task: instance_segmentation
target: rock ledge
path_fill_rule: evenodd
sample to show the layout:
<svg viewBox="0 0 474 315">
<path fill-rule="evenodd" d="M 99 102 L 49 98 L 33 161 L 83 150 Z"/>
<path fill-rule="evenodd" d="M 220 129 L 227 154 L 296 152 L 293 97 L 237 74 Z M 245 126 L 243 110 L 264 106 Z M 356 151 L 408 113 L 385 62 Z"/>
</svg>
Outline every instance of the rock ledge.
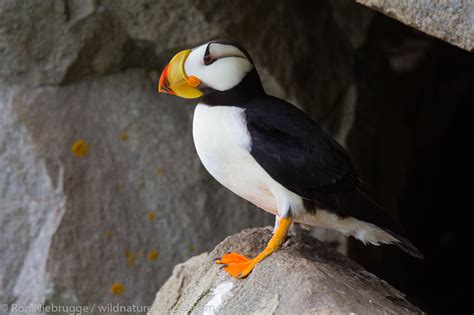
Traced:
<svg viewBox="0 0 474 315">
<path fill-rule="evenodd" d="M 263 248 L 271 236 L 271 231 L 266 228 L 244 230 L 238 234 L 228 237 L 215 248 L 210 254 L 204 253 L 176 266 L 172 275 L 158 292 L 150 314 L 185 314 L 244 314 L 248 313 L 257 314 L 336 314 L 340 313 L 373 314 L 422 314 L 420 310 L 405 299 L 404 295 L 357 264 L 312 237 L 302 234 L 290 235 L 281 250 L 269 257 L 256 267 L 252 274 L 245 280 L 232 279 L 216 265 L 212 264 L 214 259 L 229 251 L 236 251 L 253 257 Z"/>
<path fill-rule="evenodd" d="M 355 0 L 359 3 L 383 13 L 407 25 L 471 52 L 474 52 L 474 1 L 428 1 L 406 0 L 388 1 L 390 0 Z"/>
</svg>

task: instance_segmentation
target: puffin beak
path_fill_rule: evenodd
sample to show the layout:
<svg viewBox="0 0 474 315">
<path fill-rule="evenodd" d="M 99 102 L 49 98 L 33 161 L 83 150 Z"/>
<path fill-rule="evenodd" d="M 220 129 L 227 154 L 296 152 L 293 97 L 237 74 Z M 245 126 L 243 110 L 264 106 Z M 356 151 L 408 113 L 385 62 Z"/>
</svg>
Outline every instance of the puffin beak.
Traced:
<svg viewBox="0 0 474 315">
<path fill-rule="evenodd" d="M 204 94 L 197 88 L 201 82 L 198 77 L 192 76 L 188 77 L 184 69 L 184 65 L 187 58 L 191 51 L 192 50 L 183 50 L 175 55 L 163 71 L 159 80 L 158 88 L 158 92 L 170 94 L 189 99 L 198 98 Z"/>
</svg>

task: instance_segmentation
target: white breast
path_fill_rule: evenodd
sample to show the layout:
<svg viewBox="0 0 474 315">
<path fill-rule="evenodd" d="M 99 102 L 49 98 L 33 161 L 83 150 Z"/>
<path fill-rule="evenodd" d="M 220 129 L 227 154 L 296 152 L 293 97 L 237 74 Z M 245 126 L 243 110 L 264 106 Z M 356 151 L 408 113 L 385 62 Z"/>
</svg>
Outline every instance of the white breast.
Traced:
<svg viewBox="0 0 474 315">
<path fill-rule="evenodd" d="M 193 136 L 197 152 L 203 164 L 209 173 L 218 181 L 233 192 L 269 212 L 275 214 L 285 214 L 289 208 L 302 210 L 302 202 L 300 197 L 289 191 L 270 177 L 250 154 L 251 144 L 251 139 L 246 127 L 244 109 L 230 106 L 209 106 L 200 103 L 195 109 L 193 124 Z"/>
</svg>

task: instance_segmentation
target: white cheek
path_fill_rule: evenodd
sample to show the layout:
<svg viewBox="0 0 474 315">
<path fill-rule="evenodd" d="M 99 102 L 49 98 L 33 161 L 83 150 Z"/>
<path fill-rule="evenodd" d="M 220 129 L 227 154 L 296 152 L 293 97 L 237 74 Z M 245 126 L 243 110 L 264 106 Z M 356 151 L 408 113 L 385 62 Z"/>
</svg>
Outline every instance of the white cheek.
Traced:
<svg viewBox="0 0 474 315">
<path fill-rule="evenodd" d="M 189 55 L 184 65 L 186 74 L 189 76 L 195 76 L 200 79 L 203 83 L 212 88 L 221 91 L 229 90 L 238 84 L 252 68 L 252 64 L 245 58 L 237 57 L 226 57 L 217 60 L 213 63 L 206 66 L 202 60 L 202 56 L 204 55 L 205 47 L 201 46 Z"/>
<path fill-rule="evenodd" d="M 212 64 L 208 66 L 203 66 L 204 68 L 198 77 L 211 88 L 221 91 L 229 90 L 239 84 L 252 67 L 251 63 L 247 59 L 236 57 L 228 57 L 216 61 Z"/>
</svg>

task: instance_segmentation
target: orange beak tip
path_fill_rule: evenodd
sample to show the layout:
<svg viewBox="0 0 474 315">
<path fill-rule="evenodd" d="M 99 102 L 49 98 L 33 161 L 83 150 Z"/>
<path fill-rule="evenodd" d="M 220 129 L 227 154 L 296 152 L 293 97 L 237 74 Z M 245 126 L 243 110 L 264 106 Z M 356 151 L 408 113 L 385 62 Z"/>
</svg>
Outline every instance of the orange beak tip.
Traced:
<svg viewBox="0 0 474 315">
<path fill-rule="evenodd" d="M 170 87 L 169 81 L 168 78 L 169 68 L 169 64 L 168 64 L 163 71 L 160 77 L 158 85 L 158 91 L 159 93 L 174 94 L 173 90 Z"/>
</svg>

